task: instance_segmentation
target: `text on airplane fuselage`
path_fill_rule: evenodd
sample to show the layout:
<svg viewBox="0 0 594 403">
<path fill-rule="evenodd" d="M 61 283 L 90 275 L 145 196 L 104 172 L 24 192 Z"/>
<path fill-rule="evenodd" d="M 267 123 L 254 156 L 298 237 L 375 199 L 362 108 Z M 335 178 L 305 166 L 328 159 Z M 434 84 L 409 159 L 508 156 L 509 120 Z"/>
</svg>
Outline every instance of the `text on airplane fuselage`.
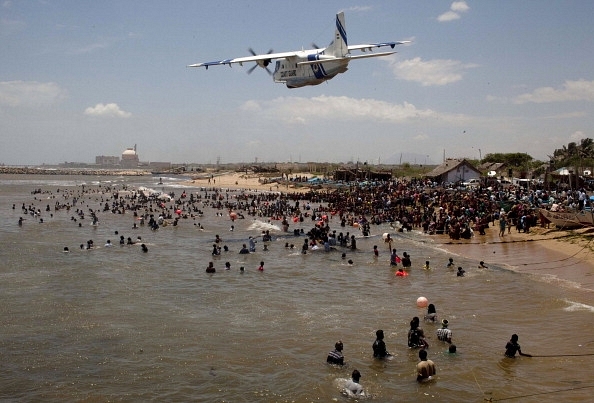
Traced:
<svg viewBox="0 0 594 403">
<path fill-rule="evenodd" d="M 298 74 L 296 74 L 296 70 L 286 70 L 288 71 L 283 71 L 280 73 L 280 77 L 283 78 L 290 77 L 294 77 Z"/>
</svg>

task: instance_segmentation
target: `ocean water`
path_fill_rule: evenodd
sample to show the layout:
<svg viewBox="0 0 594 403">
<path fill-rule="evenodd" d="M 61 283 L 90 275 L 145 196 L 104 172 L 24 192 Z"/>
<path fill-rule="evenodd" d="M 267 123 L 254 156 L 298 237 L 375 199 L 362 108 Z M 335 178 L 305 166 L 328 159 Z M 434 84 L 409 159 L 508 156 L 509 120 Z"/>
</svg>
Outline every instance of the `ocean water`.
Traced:
<svg viewBox="0 0 594 403">
<path fill-rule="evenodd" d="M 0 401 L 16 401 L 301 402 L 353 401 L 341 394 L 341 384 L 357 368 L 370 402 L 474 402 L 509 399 L 525 402 L 590 400 L 594 389 L 594 291 L 535 271 L 524 275 L 513 270 L 520 265 L 545 259 L 548 265 L 575 266 L 587 271 L 581 261 L 555 261 L 536 244 L 491 246 L 489 260 L 488 269 L 477 269 L 479 257 L 469 249 L 448 250 L 441 239 L 417 232 L 397 233 L 388 225 L 371 226 L 371 236 L 364 238 L 356 228 L 342 228 L 337 220 L 330 220 L 330 228 L 356 235 L 358 251 L 344 250 L 353 265 L 341 258 L 341 251 L 300 253 L 303 237 L 293 235 L 293 228 L 309 230 L 313 222 L 291 223 L 288 233 L 282 232 L 278 221 L 247 216 L 232 223 L 224 210 L 203 207 L 203 216 L 179 220 L 179 225 L 160 227 L 156 232 L 138 224 L 131 212 L 116 214 L 100 211 L 112 193 L 101 193 L 108 186 L 148 187 L 167 192 L 205 194 L 198 188 L 184 187 L 177 178 L 163 178 L 163 186 L 154 177 L 0 176 L 0 358 Z M 419 353 L 406 345 L 410 319 L 427 313 L 415 303 L 421 295 L 436 305 L 439 319 L 448 319 L 459 354 L 446 355 L 447 345 L 435 339 L 436 323 L 421 323 L 429 342 L 429 357 L 437 366 L 437 375 L 431 383 L 417 384 L 415 369 Z M 408 278 L 397 278 L 389 264 L 389 252 L 381 236 L 389 231 L 400 254 L 407 250 L 414 265 Z M 383 329 L 388 350 L 395 356 L 390 361 L 373 360 L 371 347 L 377 329 Z M 260 238 L 255 254 L 237 254 L 249 236 L 257 236 L 267 229 L 274 235 L 265 252 Z M 533 358 L 504 359 L 505 343 L 517 332 L 523 352 L 533 354 Z M 327 366 L 324 359 L 339 338 L 344 344 L 346 367 Z M 64 202 L 64 188 L 75 195 L 84 187 L 87 192 L 70 211 L 52 209 L 56 201 Z M 142 253 L 139 245 L 118 246 L 119 235 L 136 239 L 139 235 L 150 251 Z M 212 244 L 217 233 L 230 250 L 218 257 L 211 256 Z M 467 271 L 462 279 L 444 267 L 450 257 Z M 20 210 L 23 203 L 41 209 L 44 222 Z M 88 209 L 99 210 L 99 225 L 92 226 Z M 216 274 L 204 273 L 209 260 L 215 262 Z M 85 219 L 74 219 L 76 207 L 86 212 Z M 380 258 L 374 259 L 372 245 L 379 245 Z M 420 269 L 427 259 L 432 263 L 430 272 Z M 78 248 L 93 239 L 95 249 Z M 265 262 L 265 272 L 257 272 L 261 260 Z M 103 246 L 108 238 L 116 245 L 110 248 Z M 232 270 L 224 270 L 224 262 L 230 261 Z M 26 219 L 23 226 L 16 225 L 20 216 Z M 286 242 L 296 244 L 292 250 L 285 247 Z M 241 192 L 228 192 L 231 200 Z"/>
</svg>

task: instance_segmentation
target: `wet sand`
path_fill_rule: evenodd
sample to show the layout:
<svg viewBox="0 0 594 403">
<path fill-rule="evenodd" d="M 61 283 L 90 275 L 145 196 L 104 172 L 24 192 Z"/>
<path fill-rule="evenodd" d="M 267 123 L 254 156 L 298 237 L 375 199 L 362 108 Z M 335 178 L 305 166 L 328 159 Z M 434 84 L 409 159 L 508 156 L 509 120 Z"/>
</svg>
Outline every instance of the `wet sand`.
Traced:
<svg viewBox="0 0 594 403">
<path fill-rule="evenodd" d="M 506 233 L 504 237 L 499 237 L 497 223 L 486 231 L 485 236 L 477 235 L 471 240 L 451 240 L 446 236 L 441 236 L 434 242 L 442 244 L 444 249 L 456 254 L 479 261 L 484 261 L 487 267 L 491 264 L 504 265 L 510 269 L 518 272 L 532 274 L 543 277 L 548 277 L 553 281 L 561 281 L 581 288 L 588 291 L 594 291 L 594 248 L 592 229 L 586 229 L 571 231 L 567 231 L 537 227 L 531 229 L 530 233 L 520 233 L 513 228 L 510 233 Z"/>
</svg>

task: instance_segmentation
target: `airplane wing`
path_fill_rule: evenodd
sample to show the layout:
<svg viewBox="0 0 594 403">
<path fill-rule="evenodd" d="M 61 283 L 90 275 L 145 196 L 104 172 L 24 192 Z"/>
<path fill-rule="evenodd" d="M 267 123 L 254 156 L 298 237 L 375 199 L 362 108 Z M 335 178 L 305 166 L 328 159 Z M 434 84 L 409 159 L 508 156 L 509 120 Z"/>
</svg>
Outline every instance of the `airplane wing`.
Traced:
<svg viewBox="0 0 594 403">
<path fill-rule="evenodd" d="M 221 60 L 217 61 L 198 63 L 186 66 L 189 67 L 205 67 L 208 69 L 209 66 L 220 65 L 230 65 L 236 63 L 240 65 L 247 62 L 255 62 L 261 65 L 267 65 L 274 59 L 288 58 L 289 57 L 295 56 L 299 53 L 295 51 L 291 52 L 273 53 L 262 54 L 244 57 L 228 59 Z"/>
<path fill-rule="evenodd" d="M 372 51 L 374 47 L 375 48 L 385 47 L 389 46 L 393 49 L 396 45 L 411 43 L 411 41 L 398 41 L 394 42 L 390 42 L 376 43 L 366 44 L 352 45 L 348 46 L 348 48 L 349 52 L 353 50 L 360 50 L 364 52 L 367 51 Z"/>
<path fill-rule="evenodd" d="M 378 57 L 390 55 L 398 52 L 394 51 L 388 52 L 374 52 L 366 54 L 358 55 L 350 55 L 340 58 L 334 57 L 330 57 L 326 59 L 323 58 L 298 62 L 297 65 L 306 65 L 319 64 L 330 63 L 343 60 L 350 60 L 366 58 L 374 57 Z"/>
</svg>

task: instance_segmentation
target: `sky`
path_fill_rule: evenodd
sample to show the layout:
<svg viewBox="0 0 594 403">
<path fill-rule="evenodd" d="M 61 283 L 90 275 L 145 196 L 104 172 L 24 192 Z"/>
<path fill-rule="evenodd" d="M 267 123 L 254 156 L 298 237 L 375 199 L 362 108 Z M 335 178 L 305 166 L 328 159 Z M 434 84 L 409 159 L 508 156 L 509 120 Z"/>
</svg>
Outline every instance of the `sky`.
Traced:
<svg viewBox="0 0 594 403">
<path fill-rule="evenodd" d="M 93 163 L 97 155 L 118 156 L 127 148 L 136 146 L 141 161 L 182 163 L 289 162 L 347 162 L 440 164 L 444 157 L 479 159 L 490 153 L 524 152 L 545 162 L 556 148 L 594 136 L 594 2 L 565 0 L 430 1 L 404 0 L 315 1 L 311 0 L 162 1 L 0 0 L 0 165 L 28 165 L 79 162 Z M 292 51 L 328 45 L 333 37 L 336 13 L 344 10 L 348 44 L 409 40 L 413 43 L 397 46 L 395 55 L 350 61 L 349 70 L 320 85 L 293 89 L 275 82 L 261 67 L 247 75 L 250 65 L 214 66 L 207 69 L 185 67 L 194 63 L 249 56 L 249 47 L 259 53 Z"/>
</svg>

